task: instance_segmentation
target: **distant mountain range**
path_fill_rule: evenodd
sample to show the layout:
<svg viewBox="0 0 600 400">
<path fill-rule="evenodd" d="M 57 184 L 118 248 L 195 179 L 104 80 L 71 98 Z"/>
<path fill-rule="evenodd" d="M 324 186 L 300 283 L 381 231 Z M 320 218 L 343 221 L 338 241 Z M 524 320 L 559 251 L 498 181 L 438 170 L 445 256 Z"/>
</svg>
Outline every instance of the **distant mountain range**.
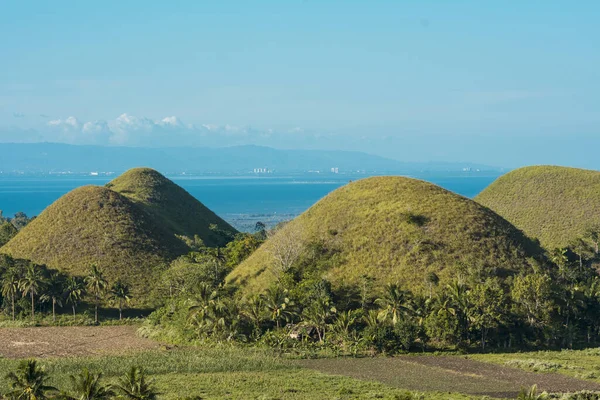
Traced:
<svg viewBox="0 0 600 400">
<path fill-rule="evenodd" d="M 0 171 L 5 174 L 18 173 L 38 173 L 61 172 L 86 173 L 91 172 L 122 172 L 131 168 L 141 166 L 151 167 L 164 173 L 235 174 L 254 172 L 295 173 L 318 171 L 331 174 L 333 168 L 340 173 L 363 171 L 369 173 L 393 173 L 423 171 L 460 171 L 465 170 L 500 171 L 502 168 L 466 163 L 408 163 L 359 152 L 316 150 L 284 150 L 258 146 L 241 146 L 218 148 L 204 148 L 182 147 L 156 148 L 83 146 L 51 143 L 34 143 L 30 144 L 0 143 Z"/>
</svg>

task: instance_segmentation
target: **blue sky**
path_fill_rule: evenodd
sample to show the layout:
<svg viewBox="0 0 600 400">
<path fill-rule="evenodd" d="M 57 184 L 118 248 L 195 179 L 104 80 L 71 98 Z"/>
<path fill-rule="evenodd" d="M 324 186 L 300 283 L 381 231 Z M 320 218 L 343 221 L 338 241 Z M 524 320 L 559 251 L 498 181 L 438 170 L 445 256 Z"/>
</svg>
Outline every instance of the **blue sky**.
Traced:
<svg viewBox="0 0 600 400">
<path fill-rule="evenodd" d="M 0 4 L 0 141 L 51 141 L 140 146 L 220 146 L 252 143 L 284 148 L 317 148 L 359 150 L 409 161 L 472 161 L 511 167 L 525 164 L 548 163 L 600 168 L 597 152 L 600 142 L 600 1 L 317 1 L 101 1 L 6 1 Z"/>
</svg>

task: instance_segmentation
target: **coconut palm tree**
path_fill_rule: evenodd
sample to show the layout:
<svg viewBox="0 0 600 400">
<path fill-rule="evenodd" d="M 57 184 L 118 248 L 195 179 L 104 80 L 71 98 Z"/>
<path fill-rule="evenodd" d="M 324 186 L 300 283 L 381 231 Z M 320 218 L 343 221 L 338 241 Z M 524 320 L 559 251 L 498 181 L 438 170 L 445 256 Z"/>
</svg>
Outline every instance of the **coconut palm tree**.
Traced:
<svg viewBox="0 0 600 400">
<path fill-rule="evenodd" d="M 551 253 L 550 257 L 552 262 L 555 263 L 558 268 L 558 277 L 565 283 L 571 282 L 573 277 L 573 270 L 569 264 L 568 251 L 564 248 L 555 248 Z"/>
<path fill-rule="evenodd" d="M 214 248 L 206 248 L 206 254 L 211 261 L 214 269 L 214 284 L 217 285 L 222 281 L 222 268 L 225 263 L 226 258 L 221 248 L 218 247 Z"/>
<path fill-rule="evenodd" d="M 98 324 L 98 313 L 99 303 L 102 295 L 105 291 L 108 285 L 108 283 L 104 276 L 103 272 L 95 265 L 92 265 L 89 274 L 85 278 L 85 282 L 88 289 L 90 293 L 94 294 L 95 306 L 95 323 Z"/>
<path fill-rule="evenodd" d="M 467 338 L 469 331 L 469 321 L 468 317 L 470 313 L 471 304 L 470 297 L 470 293 L 468 288 L 465 284 L 455 281 L 450 284 L 446 285 L 447 302 L 445 304 L 446 308 L 452 315 L 456 317 L 460 331 L 461 338 Z"/>
<path fill-rule="evenodd" d="M 210 284 L 206 283 L 201 283 L 198 288 L 197 293 L 193 301 L 188 310 L 190 314 L 189 315 L 190 318 L 198 318 L 202 319 L 210 314 L 212 304 L 218 299 L 218 292 Z"/>
<path fill-rule="evenodd" d="M 332 306 L 331 301 L 327 296 L 321 296 L 314 300 L 310 305 L 303 310 L 302 317 L 305 322 L 315 327 L 320 342 L 322 342 L 325 338 L 327 324 L 330 318 L 337 312 L 336 308 Z"/>
<path fill-rule="evenodd" d="M 101 383 L 102 374 L 100 373 L 96 374 L 92 373 L 85 367 L 77 376 L 70 375 L 73 391 L 73 396 L 69 398 L 76 400 L 98 400 L 113 399 L 115 395 L 110 386 L 105 385 Z"/>
<path fill-rule="evenodd" d="M 288 296 L 288 291 L 282 288 L 278 285 L 269 287 L 263 296 L 264 305 L 269 314 L 271 320 L 276 323 L 277 330 L 280 328 L 280 322 L 283 320 L 287 321 L 295 315 L 293 308 L 294 303 L 290 299 Z"/>
<path fill-rule="evenodd" d="M 52 307 L 53 322 L 57 321 L 56 320 L 56 305 L 62 306 L 62 301 L 64 297 L 65 293 L 65 275 L 58 272 L 53 272 L 50 276 L 47 283 L 48 284 L 45 293 L 40 297 L 44 301 L 51 301 Z"/>
<path fill-rule="evenodd" d="M 215 308 L 215 315 L 219 318 L 215 319 L 217 323 L 214 330 L 213 334 L 228 341 L 236 339 L 241 339 L 245 336 L 240 333 L 241 314 L 242 314 L 239 302 L 231 298 L 223 298 L 217 303 L 218 307 Z"/>
<path fill-rule="evenodd" d="M 129 285 L 118 279 L 112 286 L 110 290 L 110 299 L 118 303 L 119 311 L 119 320 L 122 320 L 122 315 L 123 303 L 128 304 L 132 298 L 130 293 L 130 289 Z"/>
<path fill-rule="evenodd" d="M 46 286 L 46 280 L 42 268 L 30 263 L 27 268 L 24 275 L 19 282 L 19 287 L 24 297 L 25 296 L 29 295 L 31 300 L 31 315 L 32 321 L 35 321 L 35 297 L 42 292 L 42 291 Z"/>
<path fill-rule="evenodd" d="M 6 271 L 3 277 L 2 286 L 2 296 L 11 299 L 12 313 L 12 320 L 15 320 L 15 309 L 16 297 L 21 289 L 19 285 L 21 278 L 21 274 L 19 270 L 15 267 L 9 267 Z"/>
<path fill-rule="evenodd" d="M 83 297 L 85 293 L 85 286 L 81 279 L 74 277 L 70 277 L 67 281 L 65 287 L 65 294 L 67 303 L 71 304 L 73 313 L 74 319 L 76 315 L 76 307 Z"/>
<path fill-rule="evenodd" d="M 404 316 L 409 315 L 411 311 L 410 302 L 410 293 L 401 289 L 398 284 L 387 284 L 383 296 L 374 302 L 382 308 L 377 317 L 382 321 L 386 321 L 391 320 L 392 325 L 396 325 Z"/>
<path fill-rule="evenodd" d="M 265 305 L 262 297 L 257 295 L 252 297 L 247 301 L 243 304 L 242 311 L 242 315 L 249 320 L 253 327 L 253 334 L 255 338 L 259 338 L 261 331 L 261 325 L 265 318 Z"/>
<path fill-rule="evenodd" d="M 57 391 L 57 389 L 47 384 L 49 377 L 47 373 L 41 368 L 37 364 L 36 360 L 24 360 L 19 365 L 15 372 L 10 372 L 6 377 L 12 390 L 7 394 L 7 398 L 12 398 L 22 400 L 43 400 L 48 399 L 50 394 Z"/>
<path fill-rule="evenodd" d="M 379 311 L 375 310 L 370 310 L 364 314 L 362 318 L 362 320 L 367 327 L 370 328 L 376 328 L 381 325 L 381 322 L 378 317 L 379 313 Z"/>
<path fill-rule="evenodd" d="M 333 329 L 337 334 L 341 335 L 345 340 L 349 335 L 351 330 L 355 325 L 360 318 L 362 314 L 362 310 L 348 310 L 346 311 L 342 311 L 338 313 L 334 323 L 333 324 Z"/>
<path fill-rule="evenodd" d="M 600 247 L 600 227 L 596 226 L 597 227 L 591 227 L 587 229 L 585 234 L 586 238 L 592 242 L 594 250 L 594 253 L 597 254 L 600 252 L 599 245 Z"/>
<path fill-rule="evenodd" d="M 117 391 L 121 394 L 120 398 L 135 400 L 156 400 L 158 394 L 154 386 L 154 382 L 152 380 L 148 381 L 145 374 L 144 370 L 133 365 L 130 370 L 121 378 L 116 386 Z"/>
<path fill-rule="evenodd" d="M 191 323 L 193 323 L 197 328 L 199 333 L 210 334 L 214 332 L 215 325 L 218 323 L 219 315 L 219 311 L 222 307 L 221 300 L 218 291 L 213 288 L 209 283 L 203 283 L 198 287 L 198 292 L 188 309 L 189 314 L 188 317 Z"/>
</svg>

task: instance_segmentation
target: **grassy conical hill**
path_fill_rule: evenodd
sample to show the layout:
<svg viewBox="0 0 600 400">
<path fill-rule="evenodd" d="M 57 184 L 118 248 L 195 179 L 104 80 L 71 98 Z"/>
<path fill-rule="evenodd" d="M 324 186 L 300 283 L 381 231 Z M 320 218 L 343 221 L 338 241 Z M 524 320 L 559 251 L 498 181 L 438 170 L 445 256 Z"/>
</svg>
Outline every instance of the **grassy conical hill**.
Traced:
<svg viewBox="0 0 600 400">
<path fill-rule="evenodd" d="M 43 264 L 78 275 L 85 275 L 92 264 L 96 264 L 103 269 L 107 277 L 111 281 L 121 278 L 133 285 L 138 296 L 152 286 L 160 268 L 171 259 L 187 251 L 185 245 L 154 221 L 136 204 L 120 194 L 103 187 L 85 186 L 68 193 L 51 205 L 2 248 L 2 252 L 17 258 L 29 259 L 39 264 Z"/>
<path fill-rule="evenodd" d="M 531 237 L 539 239 L 541 244 L 549 250 L 559 247 L 565 247 L 573 240 L 585 234 L 587 229 L 600 226 L 600 172 L 596 171 L 556 166 L 532 166 L 518 169 L 503 175 L 482 192 L 475 200 L 495 211 Z"/>
<path fill-rule="evenodd" d="M 260 292 L 276 281 L 283 270 L 293 263 L 295 269 L 310 269 L 310 274 L 318 273 L 330 281 L 334 287 L 352 286 L 364 281 L 365 276 L 373 278 L 376 287 L 391 282 L 398 282 L 415 291 L 427 289 L 426 278 L 429 272 L 436 272 L 442 284 L 465 275 L 494 276 L 505 276 L 528 268 L 528 257 L 538 256 L 541 250 L 509 223 L 495 213 L 473 201 L 426 182 L 402 177 L 379 177 L 365 179 L 351 183 L 331 193 L 300 216 L 279 230 L 258 250 L 228 276 L 228 282 L 238 286 L 244 294 Z M 302 243 L 302 249 L 298 250 L 297 243 Z"/>
<path fill-rule="evenodd" d="M 182 188 L 153 169 L 145 168 L 136 168 L 128 171 L 108 184 L 108 188 L 127 197 L 141 206 L 166 229 L 174 235 L 184 235 L 190 237 L 197 235 L 209 246 L 220 246 L 225 244 L 227 239 L 223 232 L 235 233 L 236 230 L 206 207 Z M 208 229 L 213 224 L 218 226 L 218 230 Z"/>
</svg>

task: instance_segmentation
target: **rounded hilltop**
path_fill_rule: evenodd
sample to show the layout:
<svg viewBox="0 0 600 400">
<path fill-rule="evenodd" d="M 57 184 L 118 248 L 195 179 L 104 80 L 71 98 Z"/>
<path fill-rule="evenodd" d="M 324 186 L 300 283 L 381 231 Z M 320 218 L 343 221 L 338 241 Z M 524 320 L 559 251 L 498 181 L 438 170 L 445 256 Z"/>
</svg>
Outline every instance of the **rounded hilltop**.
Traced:
<svg viewBox="0 0 600 400">
<path fill-rule="evenodd" d="M 221 246 L 227 243 L 228 234 L 235 234 L 236 230 L 181 187 L 165 177 L 155 170 L 148 168 L 135 168 L 126 172 L 106 185 L 110 189 L 123 195 L 141 206 L 166 229 L 174 234 L 192 237 L 197 234 L 207 246 Z M 216 225 L 217 229 L 210 229 L 211 225 Z"/>
<path fill-rule="evenodd" d="M 404 177 L 375 177 L 353 182 L 331 193 L 297 218 L 280 229 L 258 250 L 228 276 L 228 283 L 238 286 L 244 295 L 261 292 L 281 278 L 282 271 L 295 269 L 294 274 L 302 274 L 310 269 L 310 274 L 319 274 L 337 288 L 356 285 L 368 277 L 378 286 L 397 281 L 414 291 L 425 290 L 427 276 L 436 273 L 442 285 L 465 274 L 505 277 L 529 268 L 528 258 L 538 256 L 541 250 L 508 222 L 490 210 L 473 201 L 426 182 Z M 302 248 L 295 247 L 294 243 L 302 243 Z"/>
<path fill-rule="evenodd" d="M 105 187 L 93 186 L 80 187 L 61 197 L 31 222 L 0 250 L 16 258 L 22 258 L 76 275 L 86 275 L 92 263 L 98 265 L 105 273 L 110 283 L 120 278 L 131 284 L 135 295 L 142 300 L 155 284 L 161 271 L 171 260 L 190 251 L 181 236 L 193 237 L 197 235 L 208 245 L 215 245 L 228 240 L 223 232 L 208 227 L 213 223 L 228 234 L 236 231 L 185 191 L 159 173 L 149 169 L 137 169 L 128 172 Z M 184 215 L 189 221 L 183 222 Z"/>
<path fill-rule="evenodd" d="M 501 176 L 474 199 L 481 204 L 495 211 L 531 237 L 539 240 L 542 246 L 550 250 L 559 247 L 566 247 L 574 240 L 585 235 L 587 230 L 600 227 L 600 172 L 596 171 L 556 166 L 532 166 L 518 169 Z"/>
</svg>

